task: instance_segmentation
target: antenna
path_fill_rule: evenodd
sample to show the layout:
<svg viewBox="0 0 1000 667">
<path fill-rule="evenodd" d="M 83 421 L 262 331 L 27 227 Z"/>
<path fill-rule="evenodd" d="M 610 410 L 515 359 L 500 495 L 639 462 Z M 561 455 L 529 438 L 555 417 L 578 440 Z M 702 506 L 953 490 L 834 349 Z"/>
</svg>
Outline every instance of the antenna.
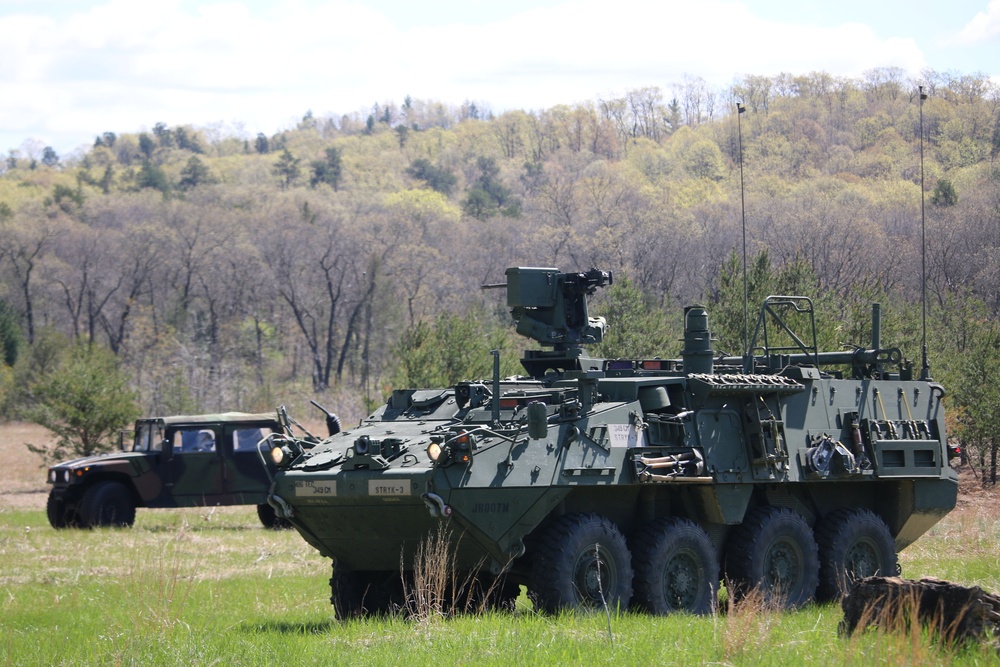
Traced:
<svg viewBox="0 0 1000 667">
<path fill-rule="evenodd" d="M 747 265 L 746 234 L 746 224 L 744 186 L 743 153 L 741 123 L 741 116 L 746 110 L 742 103 L 736 102 L 737 113 L 739 146 L 740 184 L 741 204 L 742 246 L 743 290 L 744 301 L 743 338 L 744 372 L 750 372 L 751 368 L 750 351 L 748 347 L 748 288 Z"/>
<path fill-rule="evenodd" d="M 921 211 L 921 254 L 922 258 L 921 271 L 922 331 L 922 363 L 920 379 L 926 381 L 931 379 L 928 359 L 927 336 L 926 254 L 924 168 L 924 140 L 923 117 L 923 103 L 928 97 L 923 91 L 923 86 L 918 86 L 919 94 L 920 169 Z"/>
</svg>

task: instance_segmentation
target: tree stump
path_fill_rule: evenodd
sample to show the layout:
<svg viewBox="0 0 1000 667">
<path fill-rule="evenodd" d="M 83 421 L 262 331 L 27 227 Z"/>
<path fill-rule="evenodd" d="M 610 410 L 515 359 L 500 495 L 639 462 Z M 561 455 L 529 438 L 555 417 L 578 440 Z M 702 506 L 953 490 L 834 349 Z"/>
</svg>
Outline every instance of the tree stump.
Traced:
<svg viewBox="0 0 1000 667">
<path fill-rule="evenodd" d="M 988 593 L 977 587 L 967 587 L 934 578 L 923 578 L 918 581 L 899 578 L 874 576 L 859 580 L 842 600 L 844 617 L 840 625 L 840 633 L 850 635 L 857 630 L 873 626 L 889 631 L 907 631 L 915 622 L 930 628 L 948 644 L 963 643 L 970 640 L 980 643 L 986 640 L 989 632 L 995 645 L 1000 634 L 1000 597 Z"/>
</svg>

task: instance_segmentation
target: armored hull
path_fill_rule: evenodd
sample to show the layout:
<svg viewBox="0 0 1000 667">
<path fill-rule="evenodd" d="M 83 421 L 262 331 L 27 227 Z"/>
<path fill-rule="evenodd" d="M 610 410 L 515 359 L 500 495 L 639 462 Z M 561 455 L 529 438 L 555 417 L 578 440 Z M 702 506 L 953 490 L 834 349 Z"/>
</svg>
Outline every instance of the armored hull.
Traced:
<svg viewBox="0 0 1000 667">
<path fill-rule="evenodd" d="M 586 296 L 611 279 L 607 273 L 563 274 L 554 269 L 508 269 L 506 288 L 518 330 L 555 349 L 529 352 L 523 362 L 529 376 L 464 383 L 437 390 L 398 390 L 356 429 L 341 432 L 308 449 L 287 438 L 274 437 L 271 449 L 279 463 L 269 502 L 321 553 L 333 560 L 333 600 L 342 615 L 384 610 L 392 596 L 364 598 L 348 593 L 367 582 L 404 579 L 421 544 L 444 525 L 452 547 L 450 568 L 481 577 L 500 575 L 509 584 L 524 585 L 542 609 L 608 604 L 640 607 L 656 613 L 711 610 L 723 576 L 739 596 L 756 586 L 788 607 L 841 595 L 856 577 L 897 573 L 896 555 L 955 507 L 958 478 L 948 464 L 941 385 L 913 377 L 898 351 L 876 349 L 827 354 L 806 346 L 792 352 L 764 344 L 747 357 L 714 359 L 705 311 L 697 306 L 686 313 L 685 350 L 680 359 L 610 360 L 586 358 L 581 345 L 600 337 L 604 324 L 586 313 Z M 840 369 L 822 370 L 825 361 Z"/>
</svg>

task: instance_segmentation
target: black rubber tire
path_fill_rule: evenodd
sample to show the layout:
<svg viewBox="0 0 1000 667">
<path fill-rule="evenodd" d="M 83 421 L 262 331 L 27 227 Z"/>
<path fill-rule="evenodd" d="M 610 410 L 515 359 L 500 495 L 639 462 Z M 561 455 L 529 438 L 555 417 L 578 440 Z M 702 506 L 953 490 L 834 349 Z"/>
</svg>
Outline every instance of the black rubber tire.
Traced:
<svg viewBox="0 0 1000 667">
<path fill-rule="evenodd" d="M 656 521 L 637 535 L 633 542 L 634 588 L 633 604 L 649 612 L 660 615 L 678 612 L 697 614 L 710 614 L 716 607 L 720 576 L 720 568 L 715 548 L 705 530 L 691 520 L 675 517 L 666 517 Z"/>
<path fill-rule="evenodd" d="M 597 514 L 569 514 L 559 518 L 547 528 L 537 545 L 529 589 L 536 608 L 551 613 L 564 609 L 591 609 L 607 607 L 616 610 L 627 610 L 631 598 L 633 574 L 630 553 L 623 535 L 611 521 Z"/>
<path fill-rule="evenodd" d="M 293 526 L 287 519 L 277 516 L 275 509 L 268 503 L 257 504 L 257 514 L 260 521 L 265 528 L 276 530 L 288 529 Z"/>
<path fill-rule="evenodd" d="M 121 484 L 110 480 L 96 483 L 85 492 L 80 507 L 80 517 L 83 527 L 125 527 L 133 525 L 135 518 L 136 506 L 129 491 Z"/>
<path fill-rule="evenodd" d="M 405 597 L 401 578 L 398 572 L 354 571 L 334 567 L 330 580 L 331 594 L 331 603 L 334 607 L 336 619 L 343 620 L 372 616 L 390 615 L 405 606 Z"/>
<path fill-rule="evenodd" d="M 49 492 L 47 501 L 46 510 L 48 520 L 51 526 L 56 529 L 61 529 L 69 527 L 70 523 L 67 514 L 66 506 L 61 494 L 57 495 L 54 489 Z"/>
<path fill-rule="evenodd" d="M 878 515 L 867 509 L 853 509 L 845 508 L 833 512 L 818 523 L 816 533 L 820 559 L 819 586 L 816 597 L 821 601 L 839 600 L 848 592 L 856 580 L 870 576 L 894 576 L 897 572 L 897 557 L 894 540 L 887 525 Z"/>
<path fill-rule="evenodd" d="M 726 579 L 732 584 L 735 600 L 744 598 L 753 590 L 759 587 L 766 603 L 788 608 L 800 607 L 813 600 L 817 591 L 819 567 L 818 548 L 811 529 L 803 517 L 788 508 L 760 507 L 748 512 L 743 523 L 735 528 L 727 543 L 725 563 Z"/>
</svg>

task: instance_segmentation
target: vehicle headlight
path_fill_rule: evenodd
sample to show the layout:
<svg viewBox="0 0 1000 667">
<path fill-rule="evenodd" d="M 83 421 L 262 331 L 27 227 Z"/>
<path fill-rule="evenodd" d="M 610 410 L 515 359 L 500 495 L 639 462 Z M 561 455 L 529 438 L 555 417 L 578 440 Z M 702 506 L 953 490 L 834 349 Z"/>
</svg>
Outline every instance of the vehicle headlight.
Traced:
<svg viewBox="0 0 1000 667">
<path fill-rule="evenodd" d="M 446 465 L 452 462 L 470 464 L 472 460 L 473 451 L 476 447 L 475 437 L 470 433 L 463 431 L 444 442 L 441 437 L 436 436 L 425 450 L 430 460 L 437 465 Z"/>
<path fill-rule="evenodd" d="M 303 455 L 303 449 L 301 444 L 294 439 L 285 437 L 278 434 L 272 434 L 267 441 L 269 448 L 269 456 L 274 465 L 280 468 L 287 468 L 291 466 L 297 458 Z"/>
<path fill-rule="evenodd" d="M 440 444 L 435 442 L 431 442 L 431 444 L 426 448 L 426 452 L 429 458 L 432 462 L 437 463 L 442 457 L 444 451 Z"/>
<path fill-rule="evenodd" d="M 282 467 L 290 463 L 293 457 L 291 450 L 285 446 L 275 446 L 270 451 L 271 458 L 275 465 L 279 467 Z"/>
</svg>

